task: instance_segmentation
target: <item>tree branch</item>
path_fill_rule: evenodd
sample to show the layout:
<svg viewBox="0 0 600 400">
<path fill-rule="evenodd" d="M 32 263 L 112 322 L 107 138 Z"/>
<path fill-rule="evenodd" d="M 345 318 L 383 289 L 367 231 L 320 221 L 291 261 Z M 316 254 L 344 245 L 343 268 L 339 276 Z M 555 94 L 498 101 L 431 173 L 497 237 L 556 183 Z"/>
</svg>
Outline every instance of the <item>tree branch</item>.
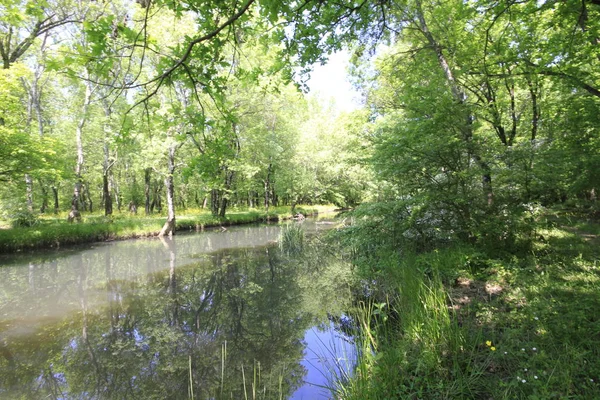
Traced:
<svg viewBox="0 0 600 400">
<path fill-rule="evenodd" d="M 195 45 L 209 40 L 215 37 L 223 30 L 234 23 L 236 21 L 243 15 L 256 0 L 248 0 L 237 13 L 231 16 L 228 20 L 211 32 L 203 36 L 197 38 L 188 43 L 183 55 L 176 61 L 174 65 L 161 74 L 145 82 L 132 85 L 127 85 L 123 88 L 128 89 L 137 88 L 150 85 L 151 84 L 157 82 L 159 87 L 163 84 L 164 80 L 169 77 L 172 73 L 184 64 L 190 56 Z"/>
</svg>

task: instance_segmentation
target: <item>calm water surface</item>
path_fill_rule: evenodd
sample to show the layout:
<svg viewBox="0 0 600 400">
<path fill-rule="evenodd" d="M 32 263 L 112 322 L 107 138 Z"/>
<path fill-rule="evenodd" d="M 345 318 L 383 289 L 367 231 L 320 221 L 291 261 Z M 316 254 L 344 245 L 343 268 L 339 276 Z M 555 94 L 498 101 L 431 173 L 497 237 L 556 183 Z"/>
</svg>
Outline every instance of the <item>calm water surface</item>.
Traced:
<svg viewBox="0 0 600 400">
<path fill-rule="evenodd" d="M 350 301 L 348 266 L 328 251 L 315 234 L 332 226 L 308 220 L 301 224 L 310 237 L 302 254 L 294 256 L 280 250 L 276 242 L 282 225 L 245 226 L 194 234 L 177 235 L 171 240 L 147 239 L 98 244 L 86 249 L 74 249 L 0 259 L 0 398 L 65 399 L 97 398 L 144 399 L 226 398 L 231 399 L 328 399 L 331 393 L 321 387 L 331 384 L 332 376 L 351 368 L 352 346 L 328 319 L 329 315 L 340 316 Z"/>
</svg>

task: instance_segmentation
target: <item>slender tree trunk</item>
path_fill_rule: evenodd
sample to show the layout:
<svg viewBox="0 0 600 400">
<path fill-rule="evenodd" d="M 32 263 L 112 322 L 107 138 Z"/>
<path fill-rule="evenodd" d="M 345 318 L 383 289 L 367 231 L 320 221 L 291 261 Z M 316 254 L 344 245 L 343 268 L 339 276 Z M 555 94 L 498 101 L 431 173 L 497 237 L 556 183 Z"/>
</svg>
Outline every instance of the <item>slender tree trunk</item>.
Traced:
<svg viewBox="0 0 600 400">
<path fill-rule="evenodd" d="M 219 214 L 219 190 L 217 189 L 212 189 L 211 192 L 211 212 L 213 216 L 218 216 Z"/>
<path fill-rule="evenodd" d="M 83 183 L 82 172 L 84 164 L 83 136 L 83 129 L 87 121 L 89 108 L 92 97 L 92 91 L 91 84 L 86 81 L 85 84 L 85 90 L 84 101 L 82 107 L 80 119 L 77 125 L 76 132 L 76 142 L 77 158 L 75 170 L 76 181 L 74 189 L 72 204 L 78 212 L 82 208 L 86 208 L 82 201 L 83 191 Z"/>
<path fill-rule="evenodd" d="M 44 182 L 40 179 L 38 179 L 38 184 L 39 184 L 42 196 L 42 203 L 40 207 L 40 213 L 45 213 L 47 208 L 48 208 L 48 192 L 47 188 L 44 184 Z"/>
<path fill-rule="evenodd" d="M 535 150 L 539 122 L 541 115 L 541 111 L 538 102 L 538 96 L 540 93 L 540 88 L 538 83 L 527 77 L 527 82 L 530 94 L 532 111 L 531 133 L 530 140 L 529 159 L 526 167 L 525 184 L 525 198 L 528 202 L 531 198 L 531 177 L 533 174 Z"/>
<path fill-rule="evenodd" d="M 265 212 L 268 213 L 269 211 L 269 207 L 270 201 L 269 197 L 270 183 L 270 178 L 271 174 L 272 164 L 270 163 L 267 170 L 267 174 L 266 178 L 264 182 L 264 200 Z"/>
<path fill-rule="evenodd" d="M 44 135 L 44 128 L 41 103 L 41 94 L 40 81 L 44 68 L 38 63 L 35 67 L 33 78 L 33 82 L 29 82 L 23 77 L 21 81 L 28 95 L 27 114 L 27 119 L 26 123 L 29 131 L 30 129 L 34 111 L 36 116 L 39 137 L 42 138 Z M 33 180 L 29 174 L 25 174 L 26 189 L 27 207 L 30 212 L 33 212 Z M 42 54 L 44 51 L 47 36 L 44 36 L 41 48 Z M 9 64 L 4 67 L 9 68 Z"/>
<path fill-rule="evenodd" d="M 277 207 L 279 202 L 279 199 L 276 193 L 274 185 L 274 182 L 271 182 L 271 204 L 275 207 Z"/>
<path fill-rule="evenodd" d="M 105 173 L 103 176 L 103 188 L 104 208 L 104 212 L 105 216 L 113 215 L 112 214 L 113 210 L 112 205 L 112 199 L 110 194 L 109 185 L 109 179 L 108 177 Z"/>
<path fill-rule="evenodd" d="M 220 209 L 218 214 L 221 218 L 225 217 L 227 207 L 229 202 L 229 198 L 231 191 L 232 186 L 235 173 L 226 166 L 224 167 L 225 175 L 225 187 L 221 195 L 221 200 Z M 237 159 L 240 153 L 241 149 L 238 133 L 237 125 L 234 122 L 232 125 L 232 136 L 231 147 L 235 152 L 234 156 L 234 160 Z"/>
<path fill-rule="evenodd" d="M 169 148 L 168 161 L 168 172 L 165 178 L 165 184 L 167 192 L 167 220 L 164 225 L 159 234 L 160 237 L 167 235 L 172 236 L 175 230 L 176 220 L 175 213 L 174 190 L 175 155 L 177 147 L 177 143 L 172 143 Z"/>
<path fill-rule="evenodd" d="M 431 47 L 435 52 L 440 66 L 444 73 L 454 98 L 458 104 L 466 106 L 466 95 L 456 80 L 448 62 L 442 50 L 442 46 L 436 40 L 428 27 L 422 7 L 422 0 L 416 0 L 416 7 L 419 29 Z M 463 139 L 471 156 L 482 171 L 482 184 L 488 205 L 493 205 L 493 192 L 491 170 L 489 166 L 481 157 L 476 150 L 473 143 L 473 116 L 469 113 L 465 116 L 466 122 L 460 126 Z"/>
<path fill-rule="evenodd" d="M 145 215 L 149 215 L 151 211 L 150 206 L 151 202 L 150 200 L 151 178 L 151 168 L 146 168 L 144 172 L 145 192 L 144 190 L 145 196 Z"/>
<path fill-rule="evenodd" d="M 112 167 L 114 164 L 114 160 L 111 160 L 110 154 L 109 141 L 111 134 L 110 120 L 112 112 L 106 98 L 102 102 L 105 116 L 104 125 L 103 151 L 104 155 L 103 166 L 103 186 L 104 212 L 105 216 L 112 215 L 113 211 L 112 199 L 110 187 L 109 177 Z"/>
<path fill-rule="evenodd" d="M 221 201 L 219 213 L 219 217 L 224 218 L 226 214 L 226 210 L 228 205 L 228 199 L 226 196 L 222 196 Z"/>
<path fill-rule="evenodd" d="M 225 189 L 221 195 L 220 208 L 218 212 L 219 217 L 224 218 L 226 213 L 227 208 L 229 203 L 229 195 L 233 181 L 234 176 L 234 172 L 227 170 L 225 176 L 226 176 L 225 181 Z"/>
<path fill-rule="evenodd" d="M 150 207 L 150 211 L 153 212 L 155 208 L 159 214 L 162 210 L 162 200 L 161 198 L 162 184 L 160 180 L 157 180 L 154 186 L 152 202 L 151 203 Z"/>
<path fill-rule="evenodd" d="M 103 177 L 103 190 L 104 208 L 104 212 L 105 216 L 112 215 L 113 210 L 112 203 L 112 199 L 110 191 L 109 174 L 111 166 L 109 158 L 109 151 L 108 144 L 105 140 L 104 147 L 104 154 Z"/>
<path fill-rule="evenodd" d="M 26 191 L 27 207 L 27 208 L 29 212 L 33 212 L 33 181 L 30 175 L 29 174 L 25 174 Z"/>
<path fill-rule="evenodd" d="M 58 187 L 55 185 L 54 184 L 51 188 L 53 193 L 54 203 L 54 212 L 56 215 L 59 211 L 60 205 L 59 207 L 58 191 Z"/>
<path fill-rule="evenodd" d="M 89 209 L 90 214 L 92 211 L 93 213 L 93 202 L 89 189 L 89 182 L 86 182 L 84 186 L 84 191 L 85 195 L 83 199 L 89 206 L 89 208 L 86 208 L 84 205 L 84 210 Z"/>
</svg>

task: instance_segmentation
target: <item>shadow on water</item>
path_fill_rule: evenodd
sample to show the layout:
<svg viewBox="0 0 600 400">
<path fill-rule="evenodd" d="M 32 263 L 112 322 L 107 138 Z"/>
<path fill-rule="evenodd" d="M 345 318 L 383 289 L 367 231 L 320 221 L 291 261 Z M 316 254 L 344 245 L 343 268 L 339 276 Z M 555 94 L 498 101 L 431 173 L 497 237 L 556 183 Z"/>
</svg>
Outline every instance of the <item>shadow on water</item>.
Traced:
<svg viewBox="0 0 600 400">
<path fill-rule="evenodd" d="M 188 398 L 278 398 L 327 398 L 331 395 L 321 387 L 330 384 L 329 375 L 339 359 L 347 357 L 352 347 L 327 319 L 329 314 L 340 314 L 350 302 L 349 267 L 321 246 L 317 235 L 308 237 L 302 254 L 294 256 L 281 251 L 276 244 L 281 227 L 272 226 L 244 227 L 193 235 L 183 235 L 172 240 L 144 240 L 120 242 L 62 255 L 56 253 L 45 259 L 21 259 L 0 269 L 0 398 L 141 398 L 145 399 Z M 305 229 L 311 233 L 320 227 L 308 223 Z"/>
</svg>

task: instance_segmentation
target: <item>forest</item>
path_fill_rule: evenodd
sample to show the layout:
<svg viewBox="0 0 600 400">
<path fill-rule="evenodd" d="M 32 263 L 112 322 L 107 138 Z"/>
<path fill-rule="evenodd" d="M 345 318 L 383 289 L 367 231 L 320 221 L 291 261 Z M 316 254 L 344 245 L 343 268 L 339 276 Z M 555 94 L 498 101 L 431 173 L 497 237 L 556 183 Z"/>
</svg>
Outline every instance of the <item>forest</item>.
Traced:
<svg viewBox="0 0 600 400">
<path fill-rule="evenodd" d="M 304 213 L 325 206 L 344 210 L 342 226 L 328 239 L 352 264 L 359 288 L 355 292 L 356 345 L 362 355 L 352 375 L 331 384 L 336 398 L 530 398 L 594 398 L 600 396 L 600 320 L 596 314 L 600 306 L 600 203 L 600 0 L 237 0 L 233 1 L 167 0 L 0 0 L 0 250 L 6 253 L 109 238 L 148 235 L 168 236 L 208 221 L 218 224 Z M 312 69 L 340 50 L 350 54 L 349 78 L 361 97 L 361 109 L 345 112 L 309 93 L 307 83 Z"/>
</svg>

